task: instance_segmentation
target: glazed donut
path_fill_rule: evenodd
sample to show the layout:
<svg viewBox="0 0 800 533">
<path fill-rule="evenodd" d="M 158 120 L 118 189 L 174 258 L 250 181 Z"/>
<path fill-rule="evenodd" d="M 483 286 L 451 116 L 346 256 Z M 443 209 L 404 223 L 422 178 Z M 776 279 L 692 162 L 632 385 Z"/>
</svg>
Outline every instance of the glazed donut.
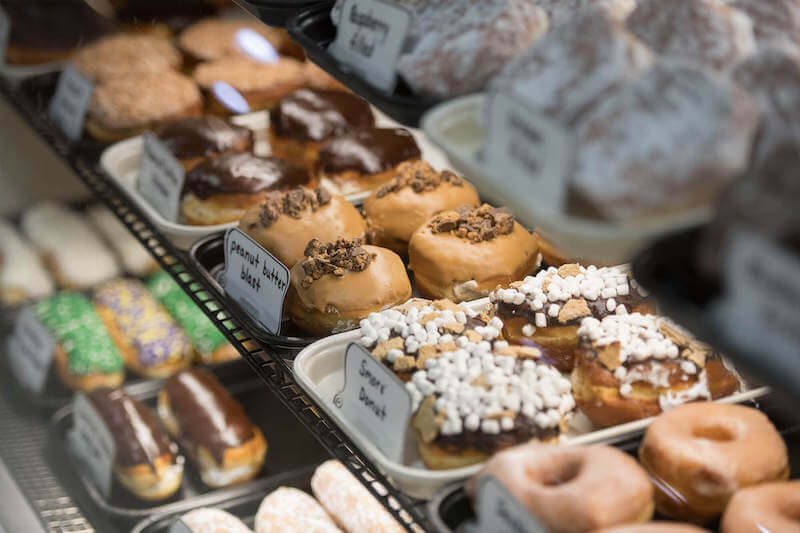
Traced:
<svg viewBox="0 0 800 533">
<path fill-rule="evenodd" d="M 479 478 L 488 475 L 494 476 L 547 530 L 555 533 L 582 532 L 615 525 L 646 522 L 652 517 L 654 509 L 653 487 L 645 471 L 628 454 L 609 446 L 565 446 L 553 447 L 534 444 L 525 444 L 502 452 L 491 458 L 483 469 L 468 482 L 467 491 L 473 495 Z"/>
<path fill-rule="evenodd" d="M 270 27 L 256 20 L 239 18 L 233 19 L 210 17 L 196 22 L 182 31 L 177 40 L 178 47 L 194 62 L 211 61 L 225 57 L 242 55 L 235 38 L 238 31 L 246 29 L 259 34 L 278 51 L 289 40 L 280 29 Z"/>
<path fill-rule="evenodd" d="M 645 524 L 625 525 L 618 527 L 613 527 L 594 532 L 597 533 L 709 533 L 708 530 L 699 527 L 695 525 L 663 521 L 665 522 L 650 522 Z"/>
<path fill-rule="evenodd" d="M 722 517 L 720 531 L 726 533 L 800 532 L 800 481 L 789 481 L 786 482 L 767 483 L 737 491 L 733 496 L 728 504 Z"/>
<path fill-rule="evenodd" d="M 362 244 L 360 239 L 341 239 L 327 244 L 313 238 L 304 251 L 305 259 L 291 268 L 291 289 L 287 299 L 288 315 L 299 327 L 318 335 L 328 335 L 357 327 L 360 320 L 373 313 L 407 301 L 412 293 L 410 282 L 402 261 L 398 255 L 387 249 Z"/>
<path fill-rule="evenodd" d="M 327 513 L 314 498 L 299 489 L 288 487 L 280 487 L 264 498 L 259 507 L 255 519 L 255 533 L 293 533 L 297 532 L 316 533 L 342 533 Z"/>
<path fill-rule="evenodd" d="M 676 405 L 699 400 L 715 400 L 736 392 L 740 384 L 738 378 L 726 368 L 720 356 L 708 346 L 692 338 L 690 334 L 666 318 L 635 313 L 608 316 L 599 321 L 591 316 L 582 321 L 578 333 L 575 368 L 572 375 L 573 394 L 582 411 L 594 424 L 605 427 L 653 416 Z"/>
<path fill-rule="evenodd" d="M 304 259 L 304 253 L 307 243 L 315 238 L 325 242 L 331 242 L 341 238 L 349 239 L 363 238 L 365 233 L 365 222 L 356 208 L 340 195 L 330 194 L 323 186 L 313 190 L 301 186 L 282 193 L 269 193 L 263 202 L 247 210 L 239 222 L 239 229 L 248 235 L 290 269 L 297 263 Z"/>
<path fill-rule="evenodd" d="M 484 297 L 498 285 L 505 286 L 524 277 L 537 269 L 541 261 L 536 242 L 528 231 L 515 221 L 514 217 L 505 210 L 484 204 L 480 207 L 462 206 L 455 210 L 442 212 L 432 217 L 415 231 L 409 243 L 409 269 L 413 271 L 416 287 L 423 296 L 437 299 L 446 298 L 457 302 Z"/>
<path fill-rule="evenodd" d="M 368 239 L 370 243 L 388 248 L 403 256 L 407 256 L 409 242 L 415 231 L 434 215 L 442 211 L 454 209 L 464 205 L 475 206 L 479 204 L 479 195 L 471 184 L 448 171 L 438 172 L 426 162 L 418 160 L 399 164 L 395 169 L 393 179 L 373 192 L 365 201 L 363 206 L 367 225 Z"/>
<path fill-rule="evenodd" d="M 652 312 L 653 306 L 645 299 L 644 292 L 632 278 L 629 270 L 625 267 L 586 267 L 574 263 L 549 268 L 503 289 L 497 289 L 490 294 L 490 301 L 494 304 L 496 314 L 504 321 L 503 335 L 512 344 L 533 344 L 542 348 L 548 358 L 564 373 L 573 370 L 578 330 L 582 320 L 590 316 L 600 318 L 614 313 L 619 314 L 631 312 Z"/>
<path fill-rule="evenodd" d="M 786 479 L 790 473 L 786 445 L 775 428 L 766 416 L 756 409 L 737 405 L 703 402 L 682 405 L 664 413 L 655 419 L 646 432 L 639 449 L 639 458 L 642 465 L 649 473 L 656 489 L 656 508 L 663 515 L 700 524 L 707 523 L 719 517 L 736 490 L 761 483 Z"/>
</svg>

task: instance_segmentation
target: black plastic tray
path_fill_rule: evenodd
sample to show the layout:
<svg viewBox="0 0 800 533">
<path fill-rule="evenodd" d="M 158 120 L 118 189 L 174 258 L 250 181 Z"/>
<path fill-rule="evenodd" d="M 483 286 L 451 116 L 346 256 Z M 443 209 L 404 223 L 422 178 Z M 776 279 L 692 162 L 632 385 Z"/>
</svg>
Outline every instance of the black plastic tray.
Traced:
<svg viewBox="0 0 800 533">
<path fill-rule="evenodd" d="M 261 21 L 270 26 L 285 28 L 289 19 L 298 12 L 316 4 L 328 2 L 330 0 L 319 0 L 313 1 L 304 0 L 294 1 L 290 0 L 280 1 L 240 0 L 234 0 L 248 11 L 259 18 Z"/>
<path fill-rule="evenodd" d="M 740 367 L 749 373 L 793 396 L 796 400 L 800 400 L 800 364 L 777 360 L 770 352 L 745 350 L 730 341 L 709 319 L 708 309 L 725 294 L 719 280 L 704 274 L 696 268 L 697 247 L 704 229 L 700 227 L 667 236 L 657 241 L 637 257 L 632 264 L 634 276 L 656 299 L 661 311 L 674 319 L 696 335 L 724 353 Z"/>
<path fill-rule="evenodd" d="M 207 502 L 199 498 L 193 502 L 193 506 L 178 513 L 160 514 L 141 521 L 132 529 L 131 533 L 168 533 L 170 526 L 181 516 L 187 512 L 202 507 L 212 507 L 226 511 L 241 519 L 249 528 L 254 529 L 255 516 L 262 500 L 270 493 L 278 488 L 283 486 L 296 488 L 311 493 L 310 480 L 317 466 L 312 466 L 299 471 L 280 475 L 270 478 L 268 485 L 257 491 L 217 503 L 211 501 Z"/>
<path fill-rule="evenodd" d="M 287 28 L 292 38 L 305 49 L 308 58 L 360 96 L 400 123 L 410 127 L 418 127 L 422 114 L 441 101 L 414 95 L 401 77 L 393 94 L 388 95 L 374 87 L 342 65 L 326 50 L 336 37 L 336 29 L 330 17 L 333 2 L 314 6 L 297 14 L 288 21 Z"/>
<path fill-rule="evenodd" d="M 66 436 L 72 425 L 72 406 L 67 406 L 54 414 L 51 424 L 51 434 L 45 451 L 47 459 L 60 476 L 71 486 L 80 487 L 94 507 L 118 520 L 132 522 L 156 514 L 181 512 L 195 505 L 195 501 L 202 500 L 202 505 L 208 505 L 210 500 L 219 501 L 255 492 L 263 492 L 275 476 L 296 472 L 327 459 L 326 454 L 310 434 L 302 430 L 292 414 L 282 407 L 279 400 L 265 391 L 261 380 L 252 379 L 232 385 L 222 380 L 230 392 L 242 405 L 250 418 L 263 432 L 268 446 L 265 463 L 258 477 L 253 481 L 229 488 L 213 489 L 204 484 L 192 462 L 184 452 L 185 462 L 182 486 L 174 496 L 161 502 L 143 502 L 132 496 L 114 480 L 110 496 L 106 499 L 79 468 L 75 460 L 68 452 Z M 125 388 L 132 396 L 154 407 L 160 387 L 158 383 L 144 383 Z"/>
</svg>

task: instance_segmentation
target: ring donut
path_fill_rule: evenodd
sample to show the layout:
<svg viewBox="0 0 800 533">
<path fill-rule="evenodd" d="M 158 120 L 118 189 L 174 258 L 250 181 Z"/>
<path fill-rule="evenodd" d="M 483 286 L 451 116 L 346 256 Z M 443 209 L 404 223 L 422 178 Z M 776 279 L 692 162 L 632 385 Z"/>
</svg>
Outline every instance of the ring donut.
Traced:
<svg viewBox="0 0 800 533">
<path fill-rule="evenodd" d="M 800 531 L 800 481 L 768 483 L 738 491 L 731 499 L 722 518 L 720 531 L 724 533 L 767 532 L 779 532 Z"/>
</svg>

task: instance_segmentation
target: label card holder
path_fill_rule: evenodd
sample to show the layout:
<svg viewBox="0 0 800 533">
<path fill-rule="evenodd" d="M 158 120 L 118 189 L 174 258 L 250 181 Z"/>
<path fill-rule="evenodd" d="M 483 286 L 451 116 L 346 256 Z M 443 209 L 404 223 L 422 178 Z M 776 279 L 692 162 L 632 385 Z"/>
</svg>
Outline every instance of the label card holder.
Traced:
<svg viewBox="0 0 800 533">
<path fill-rule="evenodd" d="M 71 451 L 76 457 L 82 470 L 87 473 L 96 488 L 107 498 L 111 494 L 113 467 L 116 450 L 114 438 L 104 421 L 91 402 L 84 393 L 77 393 L 73 403 L 73 426 L 69 436 Z"/>
<path fill-rule="evenodd" d="M 4 65 L 6 61 L 7 49 L 9 42 L 11 27 L 10 18 L 0 5 L 0 65 Z"/>
<path fill-rule="evenodd" d="M 533 205 L 552 206 L 553 211 L 562 212 L 566 201 L 566 182 L 572 163 L 572 138 L 565 128 L 556 120 L 528 107 L 507 93 L 494 93 L 490 98 L 488 139 L 484 154 L 484 165 L 494 173 L 504 176 L 504 183 L 508 193 L 520 196 L 520 202 L 531 200 Z"/>
<path fill-rule="evenodd" d="M 373 86 L 387 93 L 393 92 L 397 83 L 397 73 L 395 68 L 410 28 L 413 15 L 406 7 L 381 0 L 344 0 L 336 38 L 329 48 L 329 52 L 338 60 L 355 71 Z"/>
<path fill-rule="evenodd" d="M 167 220 L 174 222 L 178 220 L 180 201 L 185 175 L 185 170 L 182 164 L 153 133 L 148 132 L 143 135 L 143 146 L 141 168 L 136 184 L 138 192 Z"/>
<path fill-rule="evenodd" d="M 411 396 L 403 384 L 391 370 L 373 357 L 367 350 L 357 343 L 350 343 L 347 347 L 345 357 L 345 386 L 333 399 L 334 404 L 350 424 L 361 432 L 383 452 L 391 460 L 402 461 L 407 431 L 412 409 Z"/>
<path fill-rule="evenodd" d="M 48 110 L 48 116 L 67 137 L 73 141 L 77 140 L 81 137 L 86 113 L 93 91 L 93 84 L 72 65 L 67 65 L 63 70 L 59 78 L 54 95 L 50 102 Z"/>
<path fill-rule="evenodd" d="M 26 307 L 20 311 L 16 318 L 15 327 L 7 342 L 7 350 L 11 371 L 22 386 L 35 394 L 41 393 L 45 386 L 54 357 L 55 341 L 52 335 L 40 321 L 32 307 Z"/>
<path fill-rule="evenodd" d="M 487 475 L 480 478 L 477 483 L 476 494 L 476 513 L 478 518 L 476 524 L 471 524 L 465 528 L 468 533 L 481 533 L 485 532 L 500 533 L 547 533 L 548 529 L 539 523 L 494 476 Z"/>
<path fill-rule="evenodd" d="M 224 289 L 227 294 L 243 307 L 250 317 L 271 333 L 278 335 L 280 330 L 285 297 L 290 283 L 290 270 L 251 238 L 236 228 L 231 228 L 226 232 L 224 241 L 225 253 Z"/>
</svg>

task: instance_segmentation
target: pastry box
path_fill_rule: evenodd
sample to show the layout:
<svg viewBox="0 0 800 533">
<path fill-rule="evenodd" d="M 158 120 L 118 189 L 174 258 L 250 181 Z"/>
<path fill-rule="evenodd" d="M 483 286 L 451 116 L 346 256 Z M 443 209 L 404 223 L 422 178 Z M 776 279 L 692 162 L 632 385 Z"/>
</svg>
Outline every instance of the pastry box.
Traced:
<svg viewBox="0 0 800 533">
<path fill-rule="evenodd" d="M 203 484 L 196 469 L 184 451 L 181 452 L 185 459 L 182 485 L 174 496 L 159 502 L 144 502 L 132 496 L 114 479 L 109 497 L 105 498 L 95 487 L 86 473 L 79 470 L 77 460 L 71 455 L 67 443 L 67 433 L 73 425 L 73 409 L 71 405 L 63 408 L 52 416 L 50 437 L 46 447 L 47 459 L 58 475 L 72 486 L 81 487 L 80 491 L 94 507 L 116 519 L 131 523 L 155 514 L 183 512 L 191 508 L 253 493 L 265 494 L 268 488 L 320 462 L 326 458 L 324 451 L 310 434 L 300 431 L 292 414 L 284 409 L 276 397 L 265 392 L 262 381 L 252 378 L 245 381 L 222 382 L 230 393 L 242 406 L 253 423 L 260 428 L 267 442 L 267 453 L 263 469 L 253 481 L 221 489 L 213 489 Z M 132 397 L 154 407 L 160 387 L 158 383 L 151 382 L 124 388 Z M 298 428 L 293 432 L 286 428 Z"/>
<path fill-rule="evenodd" d="M 567 253 L 580 257 L 590 257 L 609 264 L 627 262 L 634 254 L 656 238 L 670 232 L 692 227 L 708 220 L 711 213 L 711 208 L 698 208 L 664 218 L 656 218 L 629 224 L 619 224 L 581 218 L 557 212 L 550 203 L 543 201 L 538 203 L 515 194 L 513 189 L 502 186 L 502 177 L 486 165 L 481 153 L 487 138 L 487 132 L 483 119 L 485 94 L 478 94 L 458 98 L 439 105 L 426 114 L 422 121 L 423 129 L 433 141 L 445 151 L 453 165 L 479 188 L 483 197 L 495 204 L 508 206 L 522 224 L 540 231 Z"/>
<path fill-rule="evenodd" d="M 480 464 L 456 469 L 436 471 L 425 468 L 419 456 L 411 431 L 407 435 L 404 450 L 404 460 L 400 462 L 391 460 L 360 432 L 348 424 L 334 403 L 334 396 L 343 389 L 345 352 L 347 344 L 360 340 L 360 331 L 352 331 L 331 336 L 316 342 L 301 351 L 294 360 L 294 372 L 297 382 L 326 413 L 381 470 L 403 491 L 415 497 L 429 499 L 440 487 L 469 477 L 479 469 Z M 585 416 L 579 413 L 572 418 L 567 432 L 562 438 L 564 444 L 615 444 L 638 437 L 648 425 L 652 419 L 644 419 L 604 429 L 595 429 Z M 720 400 L 729 403 L 738 403 L 762 397 L 770 391 L 767 387 L 752 388 L 745 384 L 743 391 Z M 487 298 L 468 303 L 474 309 L 479 309 L 487 303 Z"/>
</svg>

